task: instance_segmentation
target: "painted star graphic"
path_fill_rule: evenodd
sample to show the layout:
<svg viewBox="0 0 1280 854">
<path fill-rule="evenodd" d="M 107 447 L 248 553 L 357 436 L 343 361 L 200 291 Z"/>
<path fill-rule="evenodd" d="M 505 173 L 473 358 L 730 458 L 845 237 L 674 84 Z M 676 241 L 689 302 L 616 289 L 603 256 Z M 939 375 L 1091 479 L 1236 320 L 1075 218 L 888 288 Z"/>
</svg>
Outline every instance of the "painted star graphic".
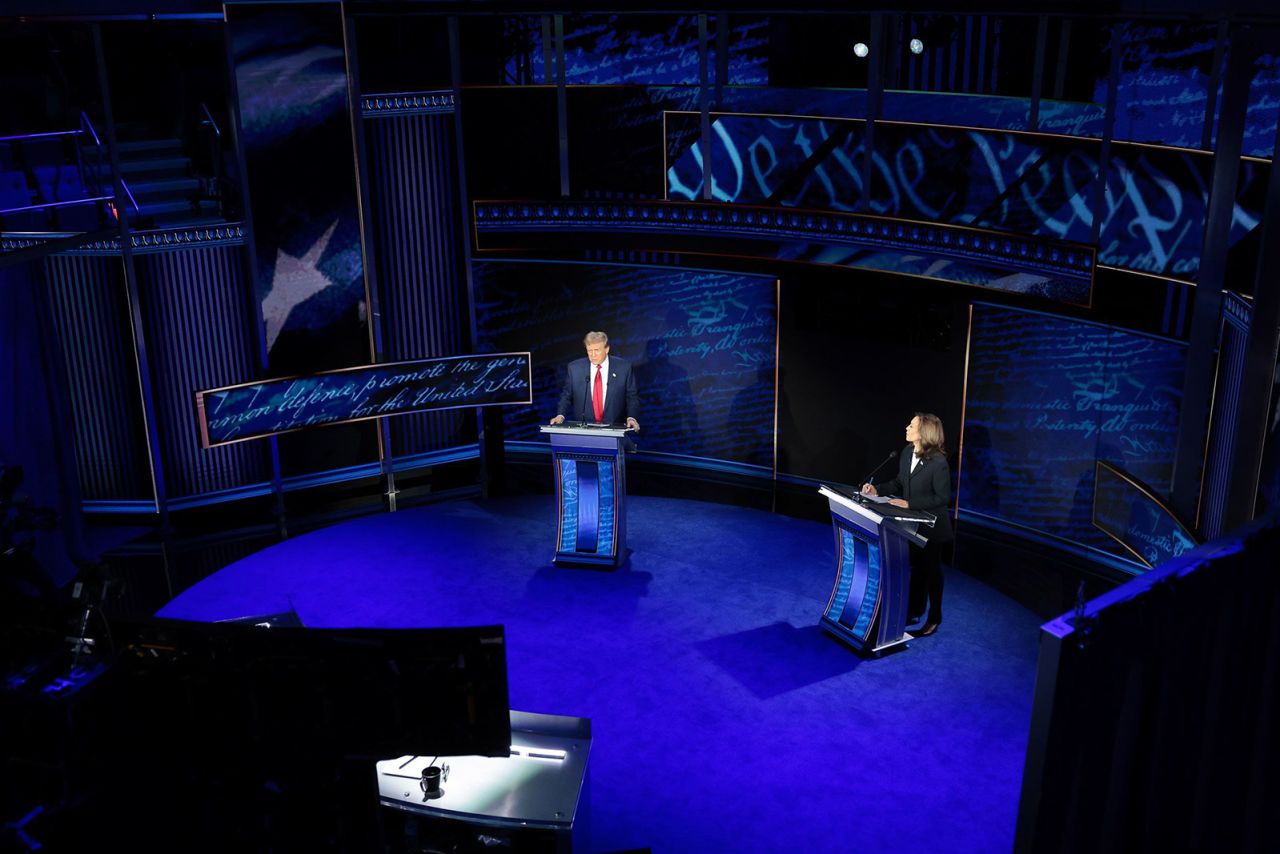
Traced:
<svg viewBox="0 0 1280 854">
<path fill-rule="evenodd" d="M 339 224 L 336 219 L 324 233 L 302 257 L 291 256 L 282 249 L 278 250 L 270 290 L 262 302 L 263 318 L 266 330 L 268 351 L 272 348 L 293 310 L 319 292 L 336 283 L 316 267 Z"/>
</svg>

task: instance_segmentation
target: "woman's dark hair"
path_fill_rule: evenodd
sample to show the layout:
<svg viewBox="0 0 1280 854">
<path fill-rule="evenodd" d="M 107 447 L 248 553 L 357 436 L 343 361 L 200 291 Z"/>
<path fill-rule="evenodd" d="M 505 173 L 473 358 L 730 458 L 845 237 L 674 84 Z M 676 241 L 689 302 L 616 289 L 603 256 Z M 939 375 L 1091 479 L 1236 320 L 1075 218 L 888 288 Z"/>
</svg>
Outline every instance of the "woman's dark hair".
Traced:
<svg viewBox="0 0 1280 854">
<path fill-rule="evenodd" d="M 918 412 L 914 414 L 918 421 L 920 447 L 919 456 L 925 458 L 937 455 L 945 456 L 945 436 L 941 420 L 935 414 Z"/>
</svg>

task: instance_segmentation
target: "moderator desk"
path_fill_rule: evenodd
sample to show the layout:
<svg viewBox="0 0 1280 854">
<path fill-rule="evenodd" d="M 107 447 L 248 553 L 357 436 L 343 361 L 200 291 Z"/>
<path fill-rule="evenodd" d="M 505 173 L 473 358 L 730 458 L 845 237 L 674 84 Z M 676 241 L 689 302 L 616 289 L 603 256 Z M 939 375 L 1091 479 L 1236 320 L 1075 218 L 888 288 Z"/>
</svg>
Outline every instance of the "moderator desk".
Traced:
<svg viewBox="0 0 1280 854">
<path fill-rule="evenodd" d="M 590 719 L 511 711 L 511 755 L 507 757 L 456 756 L 434 757 L 408 756 L 377 762 L 376 768 L 381 805 L 392 810 L 383 817 L 389 825 L 388 840 L 396 851 L 403 840 L 407 850 L 546 852 L 552 854 L 590 851 L 586 775 L 591 742 Z M 435 797 L 425 795 L 421 785 L 423 770 L 431 765 L 450 768 Z"/>
</svg>

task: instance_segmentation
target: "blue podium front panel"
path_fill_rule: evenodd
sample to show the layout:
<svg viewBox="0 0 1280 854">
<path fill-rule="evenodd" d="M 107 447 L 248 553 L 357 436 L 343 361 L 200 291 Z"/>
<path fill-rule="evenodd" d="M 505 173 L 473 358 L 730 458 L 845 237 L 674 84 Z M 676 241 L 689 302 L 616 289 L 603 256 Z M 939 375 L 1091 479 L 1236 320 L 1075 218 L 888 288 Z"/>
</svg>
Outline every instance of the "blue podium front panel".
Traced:
<svg viewBox="0 0 1280 854">
<path fill-rule="evenodd" d="M 924 546 L 926 540 L 915 532 L 914 521 L 908 527 L 861 500 L 824 485 L 819 491 L 829 499 L 836 547 L 836 577 L 830 598 L 820 620 L 821 626 L 858 651 L 877 655 L 910 639 L 905 629 L 909 575 L 909 542 Z"/>
<path fill-rule="evenodd" d="M 822 620 L 829 628 L 860 649 L 876 646 L 873 631 L 880 608 L 882 586 L 880 548 L 878 543 L 870 541 L 838 519 L 834 519 L 837 549 L 837 580 Z"/>
<path fill-rule="evenodd" d="M 604 455 L 557 452 L 554 456 L 559 515 L 555 563 L 618 564 L 621 548 L 620 526 L 622 490 L 618 488 L 623 479 L 621 469 L 623 462 L 618 454 Z"/>
</svg>

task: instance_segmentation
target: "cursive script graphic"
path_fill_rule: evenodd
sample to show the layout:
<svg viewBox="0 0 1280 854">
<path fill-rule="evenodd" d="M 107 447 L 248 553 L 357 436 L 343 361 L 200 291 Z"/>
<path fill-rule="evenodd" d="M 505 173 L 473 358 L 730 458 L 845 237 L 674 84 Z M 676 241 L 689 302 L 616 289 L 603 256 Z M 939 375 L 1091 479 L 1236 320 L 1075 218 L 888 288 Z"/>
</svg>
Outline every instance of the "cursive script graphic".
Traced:
<svg viewBox="0 0 1280 854">
<path fill-rule="evenodd" d="M 1095 525 L 1135 552 L 1152 567 L 1194 548 L 1197 544 L 1195 538 L 1168 509 L 1153 499 L 1129 477 L 1112 469 L 1109 465 L 1098 466 L 1093 509 L 1093 520 Z"/>
<path fill-rule="evenodd" d="M 530 364 L 528 353 L 499 354 L 441 358 L 369 366 L 196 393 L 207 446 L 309 427 L 416 411 L 529 402 Z"/>
<path fill-rule="evenodd" d="M 1105 192 L 1097 194 L 1097 141 L 1069 140 L 1013 133 L 881 123 L 872 160 L 870 212 L 887 216 L 969 225 L 1085 243 L 1090 242 L 1097 217 L 1099 263 L 1189 280 L 1197 278 L 1213 163 L 1209 154 L 1116 144 L 1109 159 Z M 864 127 L 859 121 L 719 114 L 711 134 L 712 196 L 720 201 L 841 210 L 862 210 Z M 1261 215 L 1256 196 L 1266 170 L 1257 163 L 1243 161 L 1230 238 L 1234 245 L 1259 224 Z M 703 175 L 701 142 L 696 137 L 668 168 L 668 196 L 674 199 L 701 198 Z M 681 130 L 680 121 L 669 121 L 670 132 Z"/>
<path fill-rule="evenodd" d="M 1091 523 L 1095 460 L 1107 460 L 1121 466 L 1159 493 L 1168 491 L 1181 397 L 1180 390 L 1186 345 L 1100 325 L 981 304 L 974 306 L 970 345 L 959 506 L 1089 545 L 1114 548 Z"/>
<path fill-rule="evenodd" d="M 696 85 L 699 81 L 697 16 L 688 15 L 642 15 L 591 14 L 567 16 L 564 35 L 565 79 L 567 85 L 671 84 Z M 729 25 L 728 80 L 735 85 L 767 85 L 768 45 L 768 18 L 734 15 Z M 537 26 L 528 27 L 524 19 L 505 19 L 507 53 L 504 66 L 507 81 L 522 84 L 546 82 L 541 31 Z"/>
<path fill-rule="evenodd" d="M 533 408 L 507 411 L 507 438 L 541 442 L 538 427 L 555 415 L 568 361 L 583 357 L 582 337 L 590 329 L 603 329 L 610 337 L 611 355 L 630 361 L 641 402 L 641 442 L 643 449 L 771 465 L 776 351 L 776 279 L 683 269 L 484 261 L 473 264 L 481 346 L 505 349 L 528 346 L 533 348 Z"/>
</svg>

